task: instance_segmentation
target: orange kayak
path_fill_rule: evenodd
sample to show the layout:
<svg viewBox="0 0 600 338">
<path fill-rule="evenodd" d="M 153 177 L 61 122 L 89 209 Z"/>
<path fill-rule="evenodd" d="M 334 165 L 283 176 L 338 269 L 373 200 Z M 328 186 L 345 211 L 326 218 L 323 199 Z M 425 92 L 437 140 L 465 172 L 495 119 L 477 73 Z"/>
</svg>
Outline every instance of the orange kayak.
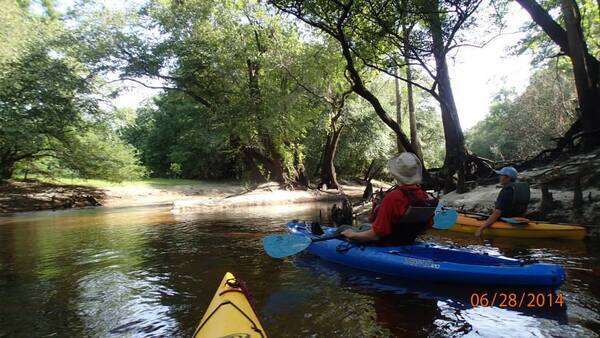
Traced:
<svg viewBox="0 0 600 338">
<path fill-rule="evenodd" d="M 586 234 L 586 228 L 577 225 L 555 224 L 528 220 L 523 218 L 514 218 L 519 221 L 523 221 L 523 224 L 516 225 L 501 221 L 496 222 L 490 227 L 483 231 L 483 235 L 506 237 L 531 238 L 545 238 L 568 239 L 575 239 L 579 240 L 584 238 Z M 486 218 L 481 216 L 459 213 L 457 219 L 456 224 L 447 230 L 468 233 L 475 233 L 479 227 L 485 223 Z"/>
</svg>

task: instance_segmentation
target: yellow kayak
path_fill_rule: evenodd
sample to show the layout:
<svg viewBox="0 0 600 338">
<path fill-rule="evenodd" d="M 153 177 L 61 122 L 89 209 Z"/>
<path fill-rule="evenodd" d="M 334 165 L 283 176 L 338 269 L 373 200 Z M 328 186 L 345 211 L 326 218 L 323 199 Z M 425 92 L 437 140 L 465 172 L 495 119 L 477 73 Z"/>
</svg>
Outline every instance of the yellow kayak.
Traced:
<svg viewBox="0 0 600 338">
<path fill-rule="evenodd" d="M 533 221 L 523 218 L 513 218 L 519 221 L 523 221 L 523 224 L 515 225 L 501 221 L 496 222 L 490 227 L 484 230 L 483 235 L 506 237 L 533 238 L 547 238 L 570 239 L 583 239 L 586 234 L 586 230 L 583 226 L 555 224 Z M 448 230 L 469 233 L 475 233 L 478 228 L 485 223 L 486 218 L 481 216 L 459 213 L 455 224 Z"/>
<path fill-rule="evenodd" d="M 233 274 L 228 272 L 225 275 L 194 334 L 194 338 L 223 338 L 227 337 L 234 338 L 242 337 L 246 338 L 263 337 L 267 336 L 259 321 L 249 301 L 245 292 Z"/>
</svg>

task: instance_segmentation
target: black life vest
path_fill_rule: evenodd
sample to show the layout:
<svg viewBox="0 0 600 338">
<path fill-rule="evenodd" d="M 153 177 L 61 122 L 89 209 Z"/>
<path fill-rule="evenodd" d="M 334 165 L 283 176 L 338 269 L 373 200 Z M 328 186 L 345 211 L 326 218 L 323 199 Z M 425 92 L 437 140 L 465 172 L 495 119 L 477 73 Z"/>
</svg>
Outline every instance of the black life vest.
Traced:
<svg viewBox="0 0 600 338">
<path fill-rule="evenodd" d="M 427 229 L 431 226 L 431 222 L 435 213 L 436 208 L 440 200 L 428 194 L 429 199 L 421 199 L 416 197 L 413 191 L 409 189 L 403 189 L 402 187 L 398 187 L 409 200 L 410 202 L 403 218 L 396 222 L 392 226 L 392 233 L 385 240 L 385 242 L 390 242 L 393 244 L 410 244 L 420 235 L 426 232 Z"/>
</svg>

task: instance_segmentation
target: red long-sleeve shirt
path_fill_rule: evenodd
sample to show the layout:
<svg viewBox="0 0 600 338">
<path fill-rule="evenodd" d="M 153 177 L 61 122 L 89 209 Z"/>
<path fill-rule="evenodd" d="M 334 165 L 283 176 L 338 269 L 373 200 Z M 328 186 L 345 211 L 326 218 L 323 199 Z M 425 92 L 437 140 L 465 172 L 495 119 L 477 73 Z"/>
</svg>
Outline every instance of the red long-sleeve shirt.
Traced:
<svg viewBox="0 0 600 338">
<path fill-rule="evenodd" d="M 392 233 L 393 227 L 396 223 L 402 219 L 411 203 L 410 197 L 401 190 L 409 190 L 415 198 L 421 200 L 428 200 L 428 194 L 416 185 L 407 185 L 387 193 L 384 198 L 380 207 L 378 208 L 375 220 L 372 225 L 372 230 L 382 239 L 388 236 Z"/>
</svg>

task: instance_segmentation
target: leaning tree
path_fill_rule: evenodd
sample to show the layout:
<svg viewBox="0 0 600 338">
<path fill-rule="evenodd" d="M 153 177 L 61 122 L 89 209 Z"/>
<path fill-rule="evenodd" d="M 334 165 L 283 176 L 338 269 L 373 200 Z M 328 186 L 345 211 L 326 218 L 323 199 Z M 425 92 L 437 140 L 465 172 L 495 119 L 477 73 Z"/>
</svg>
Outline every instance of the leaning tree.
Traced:
<svg viewBox="0 0 600 338">
<path fill-rule="evenodd" d="M 451 1 L 438 0 L 390 1 L 353 0 L 341 1 L 305 1 L 273 0 L 273 4 L 282 11 L 289 13 L 332 37 L 339 42 L 341 52 L 346 61 L 347 74 L 352 83 L 352 89 L 370 103 L 381 120 L 397 133 L 400 144 L 407 150 L 414 152 L 413 145 L 400 129 L 398 123 L 391 118 L 374 95 L 367 87 L 357 64 L 363 64 L 385 73 L 407 83 L 428 93 L 440 103 L 446 143 L 446 155 L 443 169 L 446 179 L 444 190 L 448 191 L 453 188 L 453 176 L 458 173 L 458 190 L 463 191 L 466 163 L 471 158 L 466 149 L 451 85 L 447 62 L 448 53 L 461 45 L 461 30 L 472 25 L 474 21 L 473 14 L 481 4 L 481 0 Z M 395 70 L 407 66 L 420 66 L 429 76 L 429 81 L 421 82 L 417 81 L 410 76 L 403 76 Z"/>
<path fill-rule="evenodd" d="M 580 135 L 581 139 L 582 150 L 587 151 L 597 148 L 600 144 L 600 62 L 590 51 L 586 39 L 582 17 L 578 3 L 574 0 L 563 0 L 549 3 L 561 11 L 564 24 L 564 28 L 551 16 L 550 11 L 534 0 L 516 0 L 527 11 L 535 22 L 560 49 L 561 53 L 569 57 L 573 68 L 576 89 L 580 111 L 580 120 L 575 123 L 571 131 L 565 136 Z M 600 39 L 594 34 L 592 29 L 589 39 L 592 45 L 598 45 Z M 592 20 L 598 20 L 595 16 Z"/>
</svg>

